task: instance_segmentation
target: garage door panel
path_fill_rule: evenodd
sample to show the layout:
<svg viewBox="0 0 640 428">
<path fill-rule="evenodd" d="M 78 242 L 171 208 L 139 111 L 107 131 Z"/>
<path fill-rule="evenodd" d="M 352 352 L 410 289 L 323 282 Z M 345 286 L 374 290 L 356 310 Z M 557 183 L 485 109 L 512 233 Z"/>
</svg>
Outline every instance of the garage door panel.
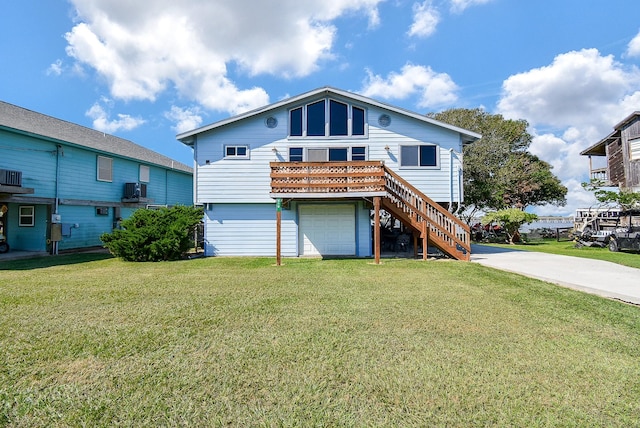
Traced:
<svg viewBox="0 0 640 428">
<path fill-rule="evenodd" d="M 355 205 L 301 205 L 299 209 L 300 221 L 300 251 L 301 255 L 356 255 L 355 229 L 356 225 L 355 218 Z"/>
</svg>

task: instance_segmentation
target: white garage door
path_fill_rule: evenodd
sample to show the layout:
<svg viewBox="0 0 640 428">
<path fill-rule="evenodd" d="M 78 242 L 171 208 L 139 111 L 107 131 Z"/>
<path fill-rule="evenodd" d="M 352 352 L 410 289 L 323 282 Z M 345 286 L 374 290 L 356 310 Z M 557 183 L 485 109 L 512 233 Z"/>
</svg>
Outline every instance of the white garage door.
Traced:
<svg viewBox="0 0 640 428">
<path fill-rule="evenodd" d="M 299 210 L 299 241 L 300 255 L 356 255 L 355 231 L 355 205 L 300 205 Z"/>
</svg>

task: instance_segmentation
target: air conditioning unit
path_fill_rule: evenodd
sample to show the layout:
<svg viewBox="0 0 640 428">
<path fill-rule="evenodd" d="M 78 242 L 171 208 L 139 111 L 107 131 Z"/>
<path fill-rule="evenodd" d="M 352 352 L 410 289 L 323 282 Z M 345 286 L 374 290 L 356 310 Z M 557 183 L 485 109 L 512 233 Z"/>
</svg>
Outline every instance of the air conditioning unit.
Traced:
<svg viewBox="0 0 640 428">
<path fill-rule="evenodd" d="M 140 183 L 137 182 L 133 183 L 125 183 L 125 193 L 124 197 L 128 199 L 132 199 L 147 198 L 147 185 L 144 183 Z"/>
<path fill-rule="evenodd" d="M 13 170 L 0 169 L 0 185 L 16 186 L 21 187 L 22 185 L 22 172 Z"/>
</svg>

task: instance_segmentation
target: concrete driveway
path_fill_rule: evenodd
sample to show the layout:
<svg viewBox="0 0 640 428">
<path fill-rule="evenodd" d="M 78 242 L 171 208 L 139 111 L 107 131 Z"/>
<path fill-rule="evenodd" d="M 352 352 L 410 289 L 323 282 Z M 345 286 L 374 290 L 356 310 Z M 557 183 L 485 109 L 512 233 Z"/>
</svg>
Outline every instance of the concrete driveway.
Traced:
<svg viewBox="0 0 640 428">
<path fill-rule="evenodd" d="M 507 249 L 473 244 L 472 249 L 471 261 L 487 266 L 519 274 L 590 293 L 635 304 L 640 305 L 640 269 L 631 268 L 604 261 L 583 258 L 549 254 L 513 249 Z"/>
</svg>

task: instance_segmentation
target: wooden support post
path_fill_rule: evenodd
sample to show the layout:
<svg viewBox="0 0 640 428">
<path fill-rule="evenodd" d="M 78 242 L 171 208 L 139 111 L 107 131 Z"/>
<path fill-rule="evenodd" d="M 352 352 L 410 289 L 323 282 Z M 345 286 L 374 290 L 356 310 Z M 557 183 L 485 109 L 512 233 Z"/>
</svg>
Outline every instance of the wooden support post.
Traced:
<svg viewBox="0 0 640 428">
<path fill-rule="evenodd" d="M 427 221 L 423 221 L 423 260 L 427 260 L 428 256 L 428 238 L 429 228 L 428 223 Z"/>
<path fill-rule="evenodd" d="M 380 265 L 380 247 L 381 243 L 380 220 L 380 196 L 376 196 L 374 199 L 374 247 L 375 263 Z"/>
<path fill-rule="evenodd" d="M 282 200 L 278 198 L 276 201 L 276 265 L 281 267 L 281 222 Z"/>
<path fill-rule="evenodd" d="M 414 230 L 413 235 L 413 242 L 414 254 L 414 258 L 417 258 L 418 256 L 419 251 L 418 250 L 418 235 Z"/>
</svg>

